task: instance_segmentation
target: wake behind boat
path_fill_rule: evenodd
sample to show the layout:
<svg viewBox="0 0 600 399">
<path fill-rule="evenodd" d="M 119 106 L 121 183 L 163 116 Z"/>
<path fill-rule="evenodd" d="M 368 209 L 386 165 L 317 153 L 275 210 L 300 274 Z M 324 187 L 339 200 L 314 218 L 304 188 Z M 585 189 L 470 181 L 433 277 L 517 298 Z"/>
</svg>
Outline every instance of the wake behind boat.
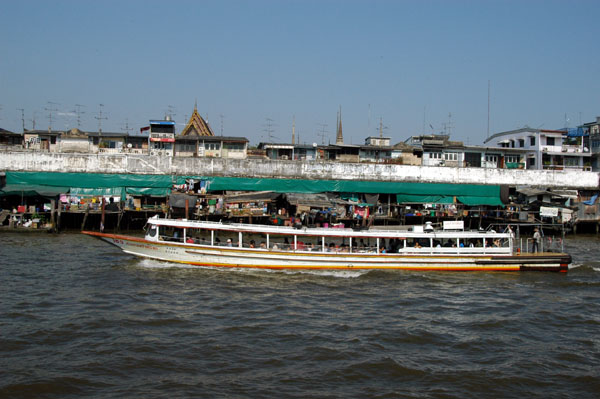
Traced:
<svg viewBox="0 0 600 399">
<path fill-rule="evenodd" d="M 154 217 L 148 220 L 145 238 L 123 235 L 85 231 L 81 233 L 99 238 L 121 248 L 124 252 L 141 257 L 200 266 L 282 269 L 383 269 L 470 271 L 522 271 L 533 270 L 566 272 L 571 261 L 570 255 L 556 252 L 526 253 L 516 250 L 512 232 L 478 231 L 465 231 L 461 222 L 446 223 L 443 230 L 435 231 L 430 224 L 423 226 L 415 226 L 411 231 L 389 230 L 358 230 L 343 228 L 303 228 L 236 223 L 228 224 L 213 222 L 179 219 L 162 219 Z"/>
</svg>

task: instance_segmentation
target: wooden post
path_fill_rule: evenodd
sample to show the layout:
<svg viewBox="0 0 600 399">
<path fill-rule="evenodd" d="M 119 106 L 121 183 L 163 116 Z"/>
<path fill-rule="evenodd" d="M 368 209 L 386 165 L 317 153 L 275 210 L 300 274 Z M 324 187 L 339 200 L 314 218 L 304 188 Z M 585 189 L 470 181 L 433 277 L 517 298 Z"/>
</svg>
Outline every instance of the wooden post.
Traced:
<svg viewBox="0 0 600 399">
<path fill-rule="evenodd" d="M 187 197 L 185 200 L 185 219 L 189 219 L 189 200 Z"/>
<path fill-rule="evenodd" d="M 57 220 L 56 224 L 55 231 L 58 232 L 60 228 L 61 221 L 62 207 L 60 201 L 58 201 L 57 206 Z"/>
<path fill-rule="evenodd" d="M 90 208 L 90 204 L 88 203 L 86 203 L 86 209 L 83 220 L 81 227 L 82 232 L 85 228 L 85 225 L 89 214 Z"/>
<path fill-rule="evenodd" d="M 105 220 L 105 199 L 106 198 L 102 197 L 101 210 L 101 219 L 100 228 L 100 232 L 104 232 L 104 230 L 105 224 L 104 226 Z"/>
<path fill-rule="evenodd" d="M 120 231 L 120 226 L 122 218 L 124 214 L 124 203 L 123 201 L 119 201 L 119 212 L 117 224 L 117 231 Z"/>
<path fill-rule="evenodd" d="M 51 207 L 50 222 L 52 231 L 56 231 L 55 219 L 56 213 L 56 207 L 57 201 L 55 199 L 51 199 Z M 61 202 L 59 201 L 57 202 L 59 203 Z"/>
</svg>

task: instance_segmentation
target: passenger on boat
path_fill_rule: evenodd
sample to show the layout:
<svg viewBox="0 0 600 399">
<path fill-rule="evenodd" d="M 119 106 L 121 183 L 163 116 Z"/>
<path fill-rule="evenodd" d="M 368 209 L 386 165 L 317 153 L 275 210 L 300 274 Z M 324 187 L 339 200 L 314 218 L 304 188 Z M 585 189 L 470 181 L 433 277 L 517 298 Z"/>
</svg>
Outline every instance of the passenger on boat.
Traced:
<svg viewBox="0 0 600 399">
<path fill-rule="evenodd" d="M 363 239 L 361 238 L 359 242 L 358 249 L 360 250 L 364 250 L 366 246 Z"/>
<path fill-rule="evenodd" d="M 234 246 L 233 245 L 231 238 L 229 238 L 228 237 L 226 246 L 230 247 Z"/>
<path fill-rule="evenodd" d="M 255 248 L 255 241 L 253 240 L 251 240 L 249 244 L 250 249 L 251 248 Z"/>
<path fill-rule="evenodd" d="M 259 248 L 262 249 L 266 250 L 266 244 L 265 242 L 261 242 Z"/>
</svg>

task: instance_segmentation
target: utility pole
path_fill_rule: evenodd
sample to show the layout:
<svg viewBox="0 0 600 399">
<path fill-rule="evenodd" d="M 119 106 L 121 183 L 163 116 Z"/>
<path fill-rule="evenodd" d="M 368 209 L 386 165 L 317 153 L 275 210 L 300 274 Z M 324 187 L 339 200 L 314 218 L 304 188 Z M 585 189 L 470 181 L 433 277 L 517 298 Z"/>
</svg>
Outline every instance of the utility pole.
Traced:
<svg viewBox="0 0 600 399">
<path fill-rule="evenodd" d="M 292 145 L 295 145 L 295 114 L 293 117 L 292 134 Z"/>
<path fill-rule="evenodd" d="M 99 134 L 101 137 L 102 131 L 102 120 L 106 120 L 109 118 L 103 116 L 102 110 L 104 106 L 103 104 L 99 104 L 100 109 L 99 110 L 99 116 L 95 116 L 95 120 L 96 118 L 98 120 L 98 124 Z"/>
<path fill-rule="evenodd" d="M 24 111 L 26 111 L 22 108 L 18 108 L 17 110 L 21 111 L 22 127 L 23 132 L 25 132 L 25 122 Z"/>
<path fill-rule="evenodd" d="M 226 117 L 222 114 L 220 114 L 220 135 L 223 136 L 224 126 L 224 117 Z"/>
</svg>

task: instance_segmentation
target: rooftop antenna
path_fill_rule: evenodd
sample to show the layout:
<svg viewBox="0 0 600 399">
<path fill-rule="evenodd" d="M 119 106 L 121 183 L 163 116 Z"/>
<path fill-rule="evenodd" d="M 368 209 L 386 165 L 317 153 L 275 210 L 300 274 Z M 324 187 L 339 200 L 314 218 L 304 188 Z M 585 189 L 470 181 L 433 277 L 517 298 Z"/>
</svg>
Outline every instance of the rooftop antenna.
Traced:
<svg viewBox="0 0 600 399">
<path fill-rule="evenodd" d="M 100 109 L 99 110 L 99 116 L 95 116 L 95 120 L 96 118 L 98 121 L 98 125 L 99 133 L 101 136 L 102 132 L 102 120 L 107 120 L 108 118 L 104 116 L 103 118 L 103 116 L 102 109 L 103 111 L 104 104 L 99 104 Z"/>
<path fill-rule="evenodd" d="M 371 104 L 368 104 L 368 127 L 367 131 L 370 132 L 371 115 Z"/>
<path fill-rule="evenodd" d="M 383 125 L 382 121 L 382 117 L 380 117 L 379 132 L 379 137 L 382 138 L 383 136 L 383 130 L 386 129 L 387 131 L 388 127 Z"/>
<path fill-rule="evenodd" d="M 35 111 L 32 111 L 32 118 L 30 120 L 32 123 L 32 130 L 35 130 L 36 124 L 36 119 L 35 121 L 36 113 Z"/>
<path fill-rule="evenodd" d="M 293 115 L 292 133 L 292 145 L 294 145 L 296 144 L 295 139 L 296 141 L 295 132 L 295 115 Z"/>
<path fill-rule="evenodd" d="M 19 108 L 16 110 L 21 111 L 21 115 L 22 125 L 23 132 L 25 132 L 25 122 L 24 111 L 26 111 L 22 108 Z"/>
<path fill-rule="evenodd" d="M 268 118 L 265 118 L 266 124 L 262 126 L 266 128 L 262 130 L 267 133 L 267 142 L 272 142 L 273 138 L 278 138 L 273 135 L 274 131 L 274 128 L 272 127 L 276 126 L 273 124 L 274 120 L 270 118 L 266 117 Z"/>
<path fill-rule="evenodd" d="M 86 107 L 83 105 L 79 104 L 75 104 L 76 109 L 75 109 L 74 113 L 75 111 L 77 118 L 77 128 L 80 129 L 81 127 L 81 114 L 83 114 L 86 112 L 81 110 L 81 107 Z"/>
<path fill-rule="evenodd" d="M 425 104 L 424 106 L 423 117 L 422 134 L 425 134 L 426 124 L 426 110 L 427 106 Z M 432 129 L 433 131 L 433 126 Z M 431 124 L 430 125 L 431 127 Z"/>
<path fill-rule="evenodd" d="M 449 136 L 451 135 L 451 131 L 453 127 L 451 119 L 452 117 L 451 113 L 450 112 L 448 115 L 448 122 L 443 124 L 444 128 L 444 134 L 445 134 Z"/>
<path fill-rule="evenodd" d="M 125 122 L 125 128 L 122 129 L 127 133 L 127 134 L 128 136 L 130 131 L 134 130 L 134 129 L 129 127 L 128 123 L 128 119 L 126 119 Z"/>
<path fill-rule="evenodd" d="M 175 111 L 175 107 L 171 105 L 168 105 L 167 115 L 169 116 L 171 120 L 174 120 L 174 118 L 176 115 Z"/>
<path fill-rule="evenodd" d="M 326 144 L 325 143 L 324 140 L 326 136 L 327 131 L 326 128 L 329 125 L 325 124 L 318 124 L 321 128 L 319 136 L 321 137 L 322 145 Z"/>
<path fill-rule="evenodd" d="M 488 104 L 487 123 L 487 138 L 489 138 L 490 132 L 490 80 L 488 80 Z"/>
<path fill-rule="evenodd" d="M 226 117 L 222 114 L 218 115 L 220 116 L 220 132 L 221 136 L 223 136 L 224 126 L 224 117 Z"/>
<path fill-rule="evenodd" d="M 48 115 L 49 121 L 48 133 L 49 132 L 51 132 L 52 128 L 51 129 L 52 123 L 52 116 L 53 112 L 57 112 L 59 110 L 55 107 L 60 104 L 58 103 L 49 101 L 47 102 L 48 106 L 44 109 L 49 112 L 49 117 Z"/>
<path fill-rule="evenodd" d="M 570 117 L 569 119 L 566 113 L 565 114 L 565 128 L 568 128 L 569 127 Z"/>
</svg>

